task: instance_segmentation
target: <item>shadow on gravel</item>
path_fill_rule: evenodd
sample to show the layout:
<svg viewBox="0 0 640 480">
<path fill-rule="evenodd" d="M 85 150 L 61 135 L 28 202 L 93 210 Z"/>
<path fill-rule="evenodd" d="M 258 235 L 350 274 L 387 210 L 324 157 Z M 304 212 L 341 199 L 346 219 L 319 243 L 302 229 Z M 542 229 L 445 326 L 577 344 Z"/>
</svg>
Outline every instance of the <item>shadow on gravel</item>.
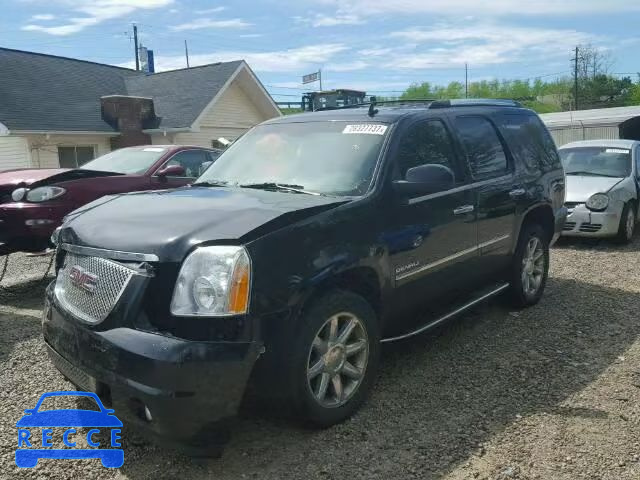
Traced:
<svg viewBox="0 0 640 480">
<path fill-rule="evenodd" d="M 10 287 L 0 287 L 0 305 L 14 308 L 40 310 L 43 305 L 46 288 L 53 278 L 39 279 L 17 284 Z"/>
<path fill-rule="evenodd" d="M 384 349 L 381 375 L 371 400 L 353 420 L 324 431 L 306 430 L 258 411 L 252 411 L 239 421 L 232 440 L 221 460 L 196 461 L 153 447 L 127 444 L 125 466 L 121 469 L 130 479 L 149 478 L 150 472 L 156 472 L 162 476 L 192 478 L 208 475 L 214 478 L 439 478 L 480 451 L 478 446 L 523 416 L 544 412 L 593 418 L 606 418 L 606 411 L 562 407 L 563 400 L 590 384 L 634 342 L 640 333 L 637 313 L 640 309 L 640 295 L 572 280 L 550 279 L 547 293 L 539 305 L 523 311 L 513 311 L 498 301 L 485 305 L 432 333 Z"/>
<path fill-rule="evenodd" d="M 7 368 L 18 367 L 15 365 L 7 365 L 4 363 L 9 355 L 15 347 L 16 344 L 23 342 L 40 335 L 41 331 L 41 326 L 39 318 L 28 315 L 10 314 L 0 313 L 0 367 Z"/>
<path fill-rule="evenodd" d="M 634 238 L 632 242 L 628 244 L 622 244 L 617 242 L 612 238 L 601 238 L 561 237 L 552 248 L 562 250 L 579 250 L 602 251 L 606 251 L 613 252 L 617 251 L 626 252 L 635 252 L 640 251 L 640 234 Z"/>
</svg>

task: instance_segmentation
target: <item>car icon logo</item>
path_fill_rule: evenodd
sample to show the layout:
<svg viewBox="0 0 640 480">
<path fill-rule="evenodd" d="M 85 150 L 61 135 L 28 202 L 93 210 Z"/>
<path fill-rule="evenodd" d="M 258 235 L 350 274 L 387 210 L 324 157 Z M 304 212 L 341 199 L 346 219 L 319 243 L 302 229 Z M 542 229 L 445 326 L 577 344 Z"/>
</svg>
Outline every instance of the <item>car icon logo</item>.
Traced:
<svg viewBox="0 0 640 480">
<path fill-rule="evenodd" d="M 94 274 L 87 271 L 81 267 L 75 264 L 69 271 L 69 276 L 72 284 L 79 288 L 84 290 L 90 293 L 94 293 L 97 287 L 98 276 Z"/>
<path fill-rule="evenodd" d="M 105 408 L 97 395 L 91 392 L 63 391 L 46 393 L 42 395 L 34 408 L 25 410 L 25 415 L 15 424 L 18 428 L 18 447 L 15 452 L 15 464 L 21 468 L 34 468 L 40 459 L 100 459 L 105 468 L 120 468 L 124 462 L 124 453 L 120 443 L 122 422 L 114 415 L 114 410 Z M 48 398 L 61 396 L 78 397 L 87 397 L 94 400 L 100 410 L 68 409 L 42 410 L 42 404 Z M 60 437 L 67 448 L 53 449 L 54 433 L 53 428 L 64 428 L 64 432 Z M 76 438 L 82 435 L 86 437 L 86 444 L 95 448 L 76 448 Z M 105 441 L 102 432 L 107 430 L 111 448 L 102 448 L 101 441 Z M 92 427 L 86 434 L 80 433 L 75 428 Z M 41 431 L 41 436 L 36 433 Z"/>
</svg>

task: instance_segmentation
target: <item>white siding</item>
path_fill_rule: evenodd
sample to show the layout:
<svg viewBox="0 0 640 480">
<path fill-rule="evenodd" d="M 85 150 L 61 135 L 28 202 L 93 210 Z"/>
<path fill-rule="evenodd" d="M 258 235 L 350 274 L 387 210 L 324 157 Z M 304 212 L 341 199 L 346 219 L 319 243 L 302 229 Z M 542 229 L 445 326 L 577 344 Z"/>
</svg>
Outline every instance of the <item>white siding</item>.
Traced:
<svg viewBox="0 0 640 480">
<path fill-rule="evenodd" d="M 32 154 L 32 162 L 34 167 L 49 168 L 59 168 L 58 151 L 58 146 L 93 146 L 96 157 L 102 155 L 111 151 L 109 136 L 69 134 L 63 135 L 50 135 L 48 139 L 45 135 L 29 135 L 27 138 Z"/>
<path fill-rule="evenodd" d="M 185 144 L 206 147 L 211 147 L 213 140 L 223 137 L 233 141 L 253 126 L 268 119 L 266 115 L 262 114 L 247 95 L 237 81 L 234 81 L 210 109 L 206 111 L 200 122 L 200 130 L 196 132 L 169 134 L 165 135 L 159 134 L 153 135 L 153 144 Z"/>
<path fill-rule="evenodd" d="M 571 142 L 583 140 L 610 139 L 620 139 L 619 126 L 594 126 L 590 127 L 572 126 L 573 127 L 551 128 L 550 132 L 557 146 L 559 147 Z"/>
<path fill-rule="evenodd" d="M 27 142 L 24 137 L 12 136 L 0 136 L 0 171 L 21 168 L 26 168 L 30 167 L 29 151 L 27 146 Z"/>
</svg>

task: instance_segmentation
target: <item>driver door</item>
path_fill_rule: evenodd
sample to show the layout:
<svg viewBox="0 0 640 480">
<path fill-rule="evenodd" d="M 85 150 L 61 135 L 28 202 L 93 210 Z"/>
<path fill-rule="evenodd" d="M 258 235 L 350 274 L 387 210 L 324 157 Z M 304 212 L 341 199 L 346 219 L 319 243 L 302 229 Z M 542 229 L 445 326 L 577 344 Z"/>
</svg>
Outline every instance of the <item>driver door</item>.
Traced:
<svg viewBox="0 0 640 480">
<path fill-rule="evenodd" d="M 194 182 L 213 161 L 208 152 L 200 149 L 189 149 L 180 151 L 174 155 L 157 170 L 160 171 L 168 166 L 177 165 L 181 166 L 184 171 L 184 175 L 180 176 L 174 176 L 158 177 L 156 171 L 155 179 L 162 184 L 161 188 L 174 188 L 183 186 Z"/>
</svg>

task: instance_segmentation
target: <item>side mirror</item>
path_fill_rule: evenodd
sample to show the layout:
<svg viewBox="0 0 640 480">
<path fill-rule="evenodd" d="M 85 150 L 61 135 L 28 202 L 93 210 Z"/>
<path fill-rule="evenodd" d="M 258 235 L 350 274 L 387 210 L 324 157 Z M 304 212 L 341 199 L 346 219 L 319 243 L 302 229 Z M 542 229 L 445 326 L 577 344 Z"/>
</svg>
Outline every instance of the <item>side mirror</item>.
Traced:
<svg viewBox="0 0 640 480">
<path fill-rule="evenodd" d="M 405 180 L 398 180 L 393 182 L 394 190 L 404 197 L 413 197 L 446 191 L 455 187 L 455 176 L 453 171 L 449 168 L 445 166 L 437 164 L 429 164 L 427 165 L 421 165 L 407 170 Z"/>
<path fill-rule="evenodd" d="M 185 177 L 186 173 L 184 167 L 180 165 L 170 165 L 158 171 L 157 174 L 158 177 Z"/>
</svg>

